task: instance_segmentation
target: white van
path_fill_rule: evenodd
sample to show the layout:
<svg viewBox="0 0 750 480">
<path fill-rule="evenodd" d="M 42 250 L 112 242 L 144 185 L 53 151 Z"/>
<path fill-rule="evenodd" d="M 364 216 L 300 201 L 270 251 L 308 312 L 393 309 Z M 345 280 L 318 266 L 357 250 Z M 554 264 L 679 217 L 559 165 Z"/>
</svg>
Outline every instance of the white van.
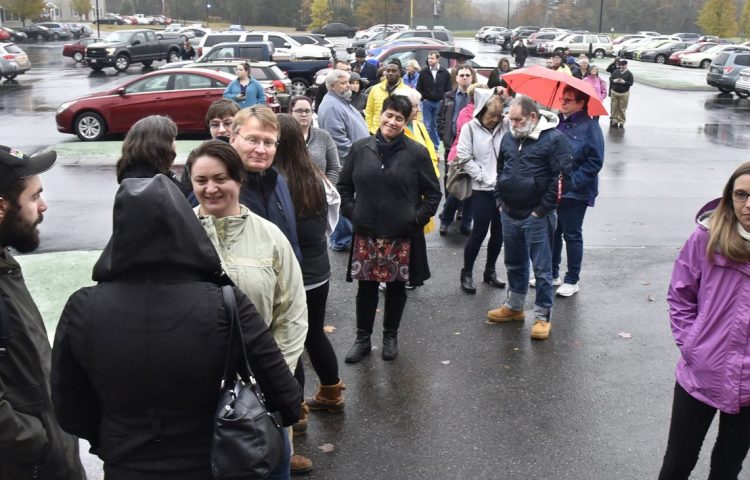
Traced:
<svg viewBox="0 0 750 480">
<path fill-rule="evenodd" d="M 219 43 L 229 42 L 262 41 L 271 42 L 275 48 L 273 56 L 275 61 L 310 59 L 331 59 L 331 49 L 322 46 L 313 44 L 303 45 L 290 37 L 286 33 L 269 31 L 250 31 L 246 32 L 230 31 L 218 32 L 210 33 L 202 37 L 197 50 L 198 57 L 207 51 L 213 46 Z"/>
</svg>

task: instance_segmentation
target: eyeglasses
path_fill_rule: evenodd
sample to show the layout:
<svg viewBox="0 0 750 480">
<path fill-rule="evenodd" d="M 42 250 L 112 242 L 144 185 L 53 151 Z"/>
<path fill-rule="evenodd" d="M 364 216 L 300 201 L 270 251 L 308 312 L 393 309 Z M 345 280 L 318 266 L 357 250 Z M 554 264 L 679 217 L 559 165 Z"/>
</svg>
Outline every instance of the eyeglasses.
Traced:
<svg viewBox="0 0 750 480">
<path fill-rule="evenodd" d="M 572 103 L 576 103 L 578 101 L 574 98 L 567 98 L 563 97 L 561 100 L 561 103 L 564 104 Z"/>
<path fill-rule="evenodd" d="M 750 198 L 750 193 L 741 190 L 737 190 L 732 192 L 732 197 L 734 202 L 743 204 L 747 202 L 748 198 Z"/>
<path fill-rule="evenodd" d="M 292 113 L 303 115 L 308 115 L 312 113 L 312 110 L 310 109 L 296 109 L 292 110 Z"/>
<path fill-rule="evenodd" d="M 459 74 L 456 76 L 461 77 L 471 77 L 471 74 Z"/>
<path fill-rule="evenodd" d="M 211 121 L 208 126 L 212 129 L 218 129 L 223 125 L 225 129 L 230 130 L 232 126 L 233 122 L 233 120 L 228 120 L 223 122 L 217 121 Z"/>
<path fill-rule="evenodd" d="M 236 135 L 240 138 L 246 142 L 250 147 L 255 148 L 259 147 L 262 143 L 263 147 L 268 150 L 277 148 L 279 141 L 263 140 L 253 136 L 246 136 Z"/>
</svg>

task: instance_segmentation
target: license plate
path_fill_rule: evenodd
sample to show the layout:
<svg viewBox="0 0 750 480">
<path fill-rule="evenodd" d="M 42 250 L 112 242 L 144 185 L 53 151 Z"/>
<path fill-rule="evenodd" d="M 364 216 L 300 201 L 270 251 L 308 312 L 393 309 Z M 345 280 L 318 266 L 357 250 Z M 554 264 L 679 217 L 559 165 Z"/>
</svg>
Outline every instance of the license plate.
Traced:
<svg viewBox="0 0 750 480">
<path fill-rule="evenodd" d="M 91 59 L 90 62 L 92 63 L 96 63 L 99 61 L 96 59 Z"/>
</svg>

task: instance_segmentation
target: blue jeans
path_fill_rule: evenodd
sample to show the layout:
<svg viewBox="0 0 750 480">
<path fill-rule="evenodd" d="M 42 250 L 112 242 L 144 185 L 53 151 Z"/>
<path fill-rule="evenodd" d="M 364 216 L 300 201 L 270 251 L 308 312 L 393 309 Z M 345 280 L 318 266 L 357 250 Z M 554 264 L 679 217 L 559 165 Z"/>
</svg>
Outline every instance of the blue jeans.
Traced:
<svg viewBox="0 0 750 480">
<path fill-rule="evenodd" d="M 557 211 L 558 217 L 557 226 L 554 237 L 552 264 L 552 277 L 557 278 L 561 261 L 563 238 L 565 242 L 567 262 L 567 269 L 563 283 L 574 284 L 579 281 L 583 254 L 582 226 L 588 203 L 580 200 L 563 198 L 558 205 Z"/>
<path fill-rule="evenodd" d="M 471 197 L 471 214 L 474 224 L 472 232 L 465 246 L 464 253 L 464 268 L 467 272 L 471 273 L 482 244 L 489 229 L 490 237 L 487 248 L 487 255 L 485 271 L 496 271 L 496 262 L 501 250 L 503 240 L 502 227 L 494 196 L 492 191 L 484 191 L 474 190 Z M 465 206 L 464 215 L 468 214 Z"/>
<path fill-rule="evenodd" d="M 282 459 L 279 464 L 266 478 L 268 480 L 290 480 L 291 448 L 286 429 L 284 429 L 285 448 L 282 457 Z"/>
<path fill-rule="evenodd" d="M 348 250 L 352 241 L 352 225 L 350 221 L 342 215 L 343 216 L 339 216 L 339 220 L 334 230 L 330 236 L 330 247 L 335 250 Z"/>
<path fill-rule="evenodd" d="M 447 227 L 454 221 L 456 212 L 463 203 L 463 215 L 461 221 L 461 228 L 470 229 L 472 225 L 472 196 L 462 202 L 446 192 L 446 199 L 442 211 L 439 216 L 442 225 Z"/>
<path fill-rule="evenodd" d="M 431 140 L 436 151 L 439 147 L 440 142 L 440 138 L 438 134 L 437 123 L 437 118 L 441 105 L 441 101 L 437 101 L 423 100 L 421 105 L 424 122 Z M 450 145 L 444 147 L 450 149 Z"/>
<path fill-rule="evenodd" d="M 552 244 L 557 218 L 557 214 L 553 211 L 542 217 L 530 216 L 521 220 L 514 219 L 501 212 L 501 218 L 505 251 L 505 263 L 509 286 L 505 306 L 514 310 L 523 310 L 526 296 L 529 286 L 529 262 L 531 262 L 536 280 L 536 296 L 534 308 L 534 319 L 549 320 L 553 301 L 552 272 Z"/>
</svg>

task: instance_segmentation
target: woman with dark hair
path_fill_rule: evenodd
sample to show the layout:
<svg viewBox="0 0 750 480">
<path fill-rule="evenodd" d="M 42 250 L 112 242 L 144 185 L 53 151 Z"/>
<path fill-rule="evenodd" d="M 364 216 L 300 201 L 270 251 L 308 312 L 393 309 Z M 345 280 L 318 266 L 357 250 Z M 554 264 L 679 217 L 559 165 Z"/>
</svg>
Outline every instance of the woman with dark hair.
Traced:
<svg viewBox="0 0 750 480">
<path fill-rule="evenodd" d="M 374 136 L 354 142 L 342 172 L 338 186 L 342 198 L 341 213 L 352 220 L 354 233 L 346 281 L 358 280 L 356 307 L 357 337 L 345 360 L 349 363 L 358 362 L 370 353 L 372 332 L 378 303 L 378 282 L 386 282 L 382 358 L 390 361 L 398 355 L 397 334 L 406 301 L 406 284 L 421 285 L 430 277 L 423 228 L 436 211 L 441 197 L 440 187 L 427 148 L 405 136 L 404 129 L 412 110 L 412 104 L 408 97 L 396 95 L 387 98 L 383 103 L 379 127 Z"/>
<path fill-rule="evenodd" d="M 301 128 L 310 158 L 325 175 L 331 183 L 335 184 L 338 179 L 340 168 L 337 147 L 330 134 L 325 130 L 312 126 L 313 114 L 312 101 L 309 97 L 303 96 L 295 96 L 290 100 L 289 107 L 292 118 L 298 122 Z"/>
<path fill-rule="evenodd" d="M 180 191 L 165 176 L 157 175 L 152 179 L 125 179 L 115 195 L 112 236 L 93 269 L 94 286 L 80 289 L 69 298 L 58 324 L 53 352 L 51 384 L 57 420 L 65 430 L 90 442 L 92 452 L 102 459 L 107 480 L 203 480 L 211 478 L 211 445 L 214 422 L 231 327 L 225 311 L 221 286 L 225 284 L 220 258 Z M 296 422 L 302 398 L 297 385 L 259 311 L 239 287 L 234 289 L 244 343 L 252 369 L 266 399 L 270 411 L 279 411 L 286 426 Z M 289 478 L 288 456 L 271 478 Z M 241 352 L 233 347 L 228 362 L 236 366 Z M 211 181 L 225 181 L 223 177 L 212 177 Z"/>
<path fill-rule="evenodd" d="M 688 479 L 697 462 L 706 434 L 718 409 L 720 416 L 717 439 L 712 451 L 709 479 L 737 479 L 750 446 L 750 350 L 747 340 L 750 336 L 750 202 L 750 161 L 739 166 L 728 179 L 721 198 L 703 206 L 696 218 L 698 225 L 676 259 L 667 298 L 673 335 L 681 355 L 676 368 L 676 381 L 668 441 L 659 480 Z"/>
<path fill-rule="evenodd" d="M 351 72 L 349 81 L 350 85 L 350 91 L 352 92 L 350 102 L 352 106 L 364 116 L 364 110 L 366 106 L 368 94 L 365 92 L 368 84 L 368 79 L 361 77 L 357 72 Z"/>
<path fill-rule="evenodd" d="M 499 86 L 507 88 L 506 82 L 502 79 L 502 75 L 510 72 L 511 70 L 509 59 L 506 57 L 501 57 L 496 68 L 491 71 L 490 76 L 488 80 L 487 87 L 492 88 Z"/>
<path fill-rule="evenodd" d="M 295 208 L 299 243 L 302 253 L 301 267 L 306 293 L 308 317 L 308 329 L 305 345 L 312 365 L 320 381 L 320 386 L 313 398 L 306 400 L 306 405 L 311 410 L 339 412 L 344 408 L 343 390 L 344 386 L 339 377 L 338 362 L 336 355 L 324 331 L 325 313 L 330 284 L 330 265 L 327 250 L 326 234 L 328 209 L 324 184 L 327 180 L 320 170 L 309 158 L 299 123 L 291 115 L 279 114 L 278 118 L 280 127 L 279 144 L 274 161 L 276 168 L 286 178 Z M 295 375 L 304 392 L 305 379 L 304 370 L 301 361 L 297 365 Z M 297 431 L 305 431 L 307 426 L 306 407 L 303 407 Z"/>
<path fill-rule="evenodd" d="M 262 85 L 251 76 L 251 71 L 249 63 L 242 63 L 236 66 L 237 78 L 230 83 L 226 88 L 222 97 L 235 101 L 242 109 L 257 104 L 266 105 L 265 91 Z"/>
<path fill-rule="evenodd" d="M 176 123 L 166 116 L 152 115 L 138 121 L 129 129 L 122 146 L 122 154 L 116 164 L 116 171 L 118 184 L 127 178 L 150 178 L 161 173 L 171 179 L 181 190 L 186 196 L 189 192 L 171 169 L 176 157 L 176 138 L 178 131 Z"/>
</svg>

